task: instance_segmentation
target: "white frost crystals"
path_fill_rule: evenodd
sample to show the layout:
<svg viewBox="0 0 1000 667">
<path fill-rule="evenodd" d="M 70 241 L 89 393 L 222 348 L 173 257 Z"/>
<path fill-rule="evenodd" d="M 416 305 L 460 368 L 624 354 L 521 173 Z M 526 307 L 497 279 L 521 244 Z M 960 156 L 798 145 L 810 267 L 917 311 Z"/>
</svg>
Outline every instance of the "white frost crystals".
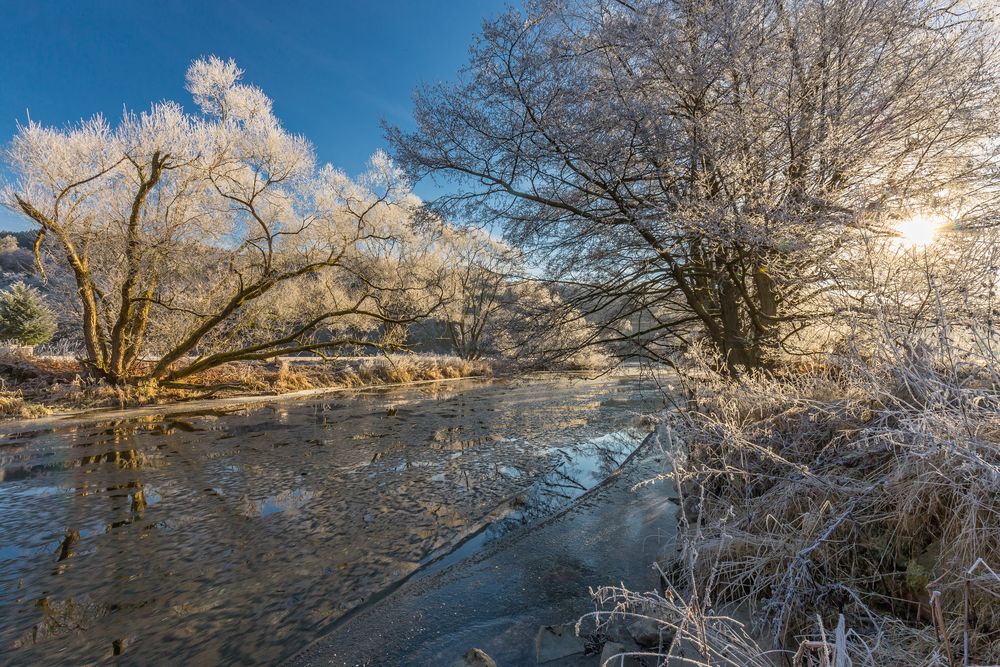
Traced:
<svg viewBox="0 0 1000 667">
<path fill-rule="evenodd" d="M 2 203 L 38 224 L 42 238 L 39 259 L 81 316 L 87 363 L 98 376 L 115 383 L 137 378 L 172 382 L 226 362 L 267 358 L 282 353 L 378 345 L 374 330 L 427 311 L 433 304 L 427 271 L 415 267 L 424 254 L 415 246 L 430 244 L 412 225 L 420 205 L 402 174 L 383 153 L 373 156 L 368 173 L 354 181 L 329 165 L 318 167 L 309 141 L 285 130 L 273 113 L 271 101 L 259 88 L 241 82 L 243 72 L 233 62 L 211 57 L 193 62 L 187 73 L 187 85 L 201 113 L 187 113 L 177 102 L 159 102 L 143 113 L 127 112 L 116 126 L 99 116 L 61 129 L 30 122 L 20 127 L 4 156 L 15 179 L 4 187 Z M 388 313 L 382 305 L 405 300 L 411 306 Z"/>
</svg>

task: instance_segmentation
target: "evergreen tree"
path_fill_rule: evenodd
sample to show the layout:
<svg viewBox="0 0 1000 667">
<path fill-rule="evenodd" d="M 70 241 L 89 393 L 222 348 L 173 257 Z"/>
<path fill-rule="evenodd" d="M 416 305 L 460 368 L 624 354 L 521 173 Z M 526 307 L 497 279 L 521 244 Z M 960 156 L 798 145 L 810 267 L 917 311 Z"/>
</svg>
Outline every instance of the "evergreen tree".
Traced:
<svg viewBox="0 0 1000 667">
<path fill-rule="evenodd" d="M 0 292 L 0 340 L 14 340 L 23 345 L 38 345 L 49 341 L 53 336 L 57 327 L 54 313 L 49 309 L 38 292 L 22 282 L 18 282 L 5 291 Z"/>
</svg>

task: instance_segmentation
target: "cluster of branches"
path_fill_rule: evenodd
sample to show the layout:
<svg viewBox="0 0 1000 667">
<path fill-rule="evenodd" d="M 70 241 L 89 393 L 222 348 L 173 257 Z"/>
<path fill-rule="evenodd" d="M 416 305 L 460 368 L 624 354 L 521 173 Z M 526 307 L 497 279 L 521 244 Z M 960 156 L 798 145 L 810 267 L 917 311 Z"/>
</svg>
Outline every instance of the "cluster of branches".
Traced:
<svg viewBox="0 0 1000 667">
<path fill-rule="evenodd" d="M 606 365 L 605 350 L 594 344 L 599 338 L 599 331 L 582 312 L 574 308 L 549 281 L 528 275 L 523 254 L 481 229 L 473 227 L 459 228 L 445 227 L 439 243 L 441 261 L 448 266 L 444 282 L 444 302 L 434 316 L 443 326 L 445 336 L 453 352 L 464 359 L 475 360 L 488 355 L 516 360 L 521 367 L 567 367 L 596 368 Z"/>
<path fill-rule="evenodd" d="M 400 170 L 383 153 L 373 156 L 368 172 L 355 181 L 329 166 L 318 166 L 308 141 L 287 132 L 272 113 L 271 102 L 258 88 L 240 82 L 242 73 L 235 64 L 211 58 L 192 63 L 186 81 L 201 113 L 189 115 L 175 102 L 156 103 L 145 113 L 127 113 L 115 127 L 99 117 L 60 130 L 32 122 L 19 128 L 5 156 L 15 178 L 4 191 L 4 202 L 39 226 L 34 248 L 38 266 L 66 279 L 80 323 L 87 364 L 96 375 L 115 383 L 145 379 L 174 382 L 224 363 L 306 352 L 323 353 L 347 346 L 392 347 L 392 337 L 376 335 L 429 313 L 442 299 L 440 268 L 426 261 L 435 236 Z"/>
<path fill-rule="evenodd" d="M 954 230 L 930 247 L 918 248 L 868 234 L 860 251 L 843 256 L 836 269 L 851 280 L 828 303 L 841 314 L 815 327 L 834 343 L 833 353 L 776 369 L 743 373 L 738 382 L 713 368 L 712 355 L 689 349 L 680 377 L 689 401 L 666 416 L 655 439 L 669 462 L 655 479 L 672 482 L 681 497 L 677 551 L 662 563 L 663 594 L 607 587 L 596 592 L 600 630 L 611 633 L 616 619 L 649 615 L 668 639 L 654 657 L 658 665 L 682 659 L 697 665 L 755 664 L 832 665 L 994 665 L 1000 658 L 1000 505 L 995 489 L 1000 466 L 1000 331 L 997 326 L 1000 249 L 996 229 Z"/>
<path fill-rule="evenodd" d="M 949 0 L 712 0 L 698 3 L 679 0 L 539 0 L 488 23 L 473 49 L 471 63 L 456 82 L 425 88 L 416 96 L 417 131 L 388 130 L 401 163 L 415 174 L 451 176 L 460 184 L 459 193 L 441 202 L 444 207 L 469 207 L 484 219 L 502 221 L 510 239 L 542 257 L 574 308 L 604 323 L 601 343 L 631 343 L 640 355 L 664 360 L 675 346 L 704 338 L 728 370 L 769 365 L 820 316 L 830 314 L 823 296 L 838 285 L 829 265 L 866 230 L 886 230 L 946 190 L 981 203 L 993 199 L 988 180 L 995 173 L 994 110 L 998 101 L 997 42 L 983 8 Z"/>
</svg>

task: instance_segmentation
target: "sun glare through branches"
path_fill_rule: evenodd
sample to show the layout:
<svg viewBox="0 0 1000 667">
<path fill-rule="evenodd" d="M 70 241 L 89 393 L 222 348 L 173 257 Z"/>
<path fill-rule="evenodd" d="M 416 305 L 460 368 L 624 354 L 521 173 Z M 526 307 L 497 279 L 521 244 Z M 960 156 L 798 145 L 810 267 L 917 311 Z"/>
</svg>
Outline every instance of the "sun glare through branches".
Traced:
<svg viewBox="0 0 1000 667">
<path fill-rule="evenodd" d="M 911 217 L 905 218 L 896 223 L 895 228 L 898 235 L 896 241 L 903 249 L 917 249 L 929 246 L 937 241 L 941 233 L 948 224 L 948 220 L 945 216 L 938 214 L 916 214 Z"/>
</svg>

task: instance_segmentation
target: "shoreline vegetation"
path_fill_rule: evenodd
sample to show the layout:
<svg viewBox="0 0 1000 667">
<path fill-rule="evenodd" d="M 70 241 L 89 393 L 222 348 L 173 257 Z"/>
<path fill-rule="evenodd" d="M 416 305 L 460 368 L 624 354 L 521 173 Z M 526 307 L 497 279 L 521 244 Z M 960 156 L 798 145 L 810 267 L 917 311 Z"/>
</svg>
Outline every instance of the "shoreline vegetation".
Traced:
<svg viewBox="0 0 1000 667">
<path fill-rule="evenodd" d="M 79 361 L 68 357 L 26 356 L 11 352 L 0 353 L 0 375 L 4 387 L 0 394 L 0 420 L 29 419 L 50 416 L 57 413 L 172 405 L 198 400 L 279 396 L 313 390 L 343 390 L 405 385 L 419 382 L 494 377 L 496 364 L 483 360 L 471 361 L 448 355 L 402 355 L 324 360 L 315 358 L 281 359 L 270 362 L 251 362 L 231 363 L 194 378 L 190 384 L 160 386 L 153 383 L 119 386 L 86 379 Z"/>
<path fill-rule="evenodd" d="M 796 665 L 993 665 L 1000 654 L 1000 578 L 994 565 L 1000 561 L 1000 395 L 996 388 L 997 359 L 941 337 L 935 347 L 891 335 L 862 354 L 829 355 L 821 361 L 786 365 L 767 373 L 746 373 L 736 383 L 691 354 L 680 380 L 688 389 L 688 405 L 666 416 L 658 431 L 658 444 L 671 462 L 671 472 L 646 481 L 676 487 L 681 499 L 680 528 L 675 552 L 657 562 L 661 588 L 651 593 L 607 586 L 592 592 L 598 611 L 580 620 L 580 635 L 615 637 L 637 617 L 651 624 L 659 641 L 632 650 L 669 666 L 681 658 L 697 665 Z"/>
<path fill-rule="evenodd" d="M 551 368 L 521 370 L 510 360 L 486 359 L 469 360 L 447 354 L 392 354 L 380 356 L 321 359 L 316 357 L 281 358 L 271 361 L 231 363 L 195 377 L 190 384 L 161 386 L 154 383 L 116 386 L 97 380 L 88 380 L 80 361 L 68 356 L 29 355 L 9 350 L 0 353 L 0 421 L 25 420 L 74 415 L 95 410 L 178 406 L 197 401 L 225 399 L 235 400 L 301 396 L 348 390 L 399 387 L 434 382 L 505 377 L 547 371 L 562 373 L 591 372 L 602 373 L 608 371 L 599 363 L 607 360 L 592 355 L 572 358 Z"/>
</svg>

